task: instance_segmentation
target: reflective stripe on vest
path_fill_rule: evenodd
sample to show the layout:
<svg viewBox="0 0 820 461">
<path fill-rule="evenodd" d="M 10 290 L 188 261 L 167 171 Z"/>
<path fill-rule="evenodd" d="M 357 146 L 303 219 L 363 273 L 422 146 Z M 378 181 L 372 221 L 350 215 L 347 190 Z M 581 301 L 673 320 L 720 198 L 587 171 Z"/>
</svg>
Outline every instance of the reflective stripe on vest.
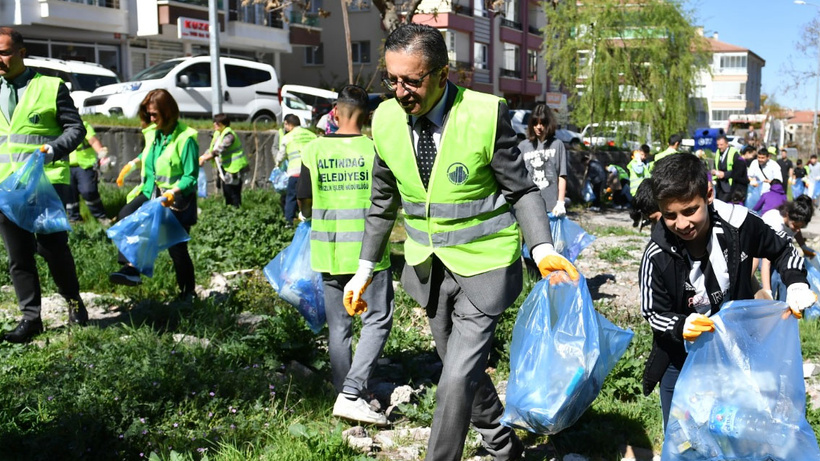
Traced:
<svg viewBox="0 0 820 461">
<path fill-rule="evenodd" d="M 0 180 L 4 179 L 21 166 L 31 153 L 46 143 L 56 140 L 63 132 L 57 117 L 56 99 L 61 79 L 35 74 L 29 81 L 10 121 L 0 115 L 0 173 Z M 53 184 L 69 184 L 70 177 L 69 164 L 66 158 L 48 163 L 44 166 L 46 175 Z"/>
<path fill-rule="evenodd" d="M 307 144 L 302 152 L 302 162 L 310 173 L 313 203 L 310 240 L 311 250 L 311 266 L 314 271 L 333 274 L 352 274 L 356 272 L 364 236 L 365 218 L 370 204 L 371 178 L 374 156 L 373 142 L 365 136 L 347 136 L 343 137 L 321 137 Z M 390 266 L 389 248 L 385 248 L 385 252 L 375 266 L 375 270 L 384 270 Z"/>
<path fill-rule="evenodd" d="M 233 135 L 233 142 L 226 150 L 221 153 L 220 158 L 224 170 L 229 173 L 237 173 L 248 165 L 247 158 L 242 148 L 241 142 L 237 134 L 230 127 L 226 127 L 219 133 L 213 136 L 210 148 L 213 153 L 214 146 L 221 144 L 224 137 L 229 133 Z"/>
<path fill-rule="evenodd" d="M 436 157 L 427 189 L 421 184 L 407 116 L 395 100 L 385 102 L 375 111 L 372 127 L 378 154 L 395 176 L 404 208 L 405 226 L 408 238 L 405 242 L 405 259 L 410 266 L 420 265 L 434 254 L 454 273 L 464 276 L 470 276 L 508 266 L 520 257 L 520 243 L 519 230 L 508 204 L 501 194 L 491 166 L 494 150 L 499 102 L 498 97 L 451 86 L 450 90 L 457 88 L 453 105 L 447 116 L 440 140 L 439 152 Z"/>
</svg>

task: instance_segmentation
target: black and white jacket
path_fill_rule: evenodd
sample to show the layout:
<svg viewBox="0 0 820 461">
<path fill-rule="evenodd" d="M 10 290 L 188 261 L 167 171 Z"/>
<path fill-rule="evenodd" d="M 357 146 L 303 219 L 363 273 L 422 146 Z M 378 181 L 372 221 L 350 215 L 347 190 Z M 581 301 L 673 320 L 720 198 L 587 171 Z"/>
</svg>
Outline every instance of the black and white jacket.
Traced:
<svg viewBox="0 0 820 461">
<path fill-rule="evenodd" d="M 661 221 L 655 227 L 642 259 L 639 276 L 642 315 L 649 322 L 653 332 L 653 346 L 645 368 L 643 382 L 644 393 L 648 395 L 660 380 L 671 362 L 680 370 L 687 356 L 682 335 L 686 317 L 695 311 L 691 304 L 691 292 L 687 288 L 691 264 L 685 252 L 684 245 Z M 754 298 L 751 276 L 754 257 L 765 258 L 773 261 L 785 284 L 806 283 L 806 272 L 803 259 L 782 231 L 777 233 L 757 216 L 749 212 L 747 208 L 715 200 L 709 210 L 714 231 L 723 233 L 722 240 L 725 244 L 723 251 L 729 274 L 729 286 L 724 301 Z"/>
</svg>

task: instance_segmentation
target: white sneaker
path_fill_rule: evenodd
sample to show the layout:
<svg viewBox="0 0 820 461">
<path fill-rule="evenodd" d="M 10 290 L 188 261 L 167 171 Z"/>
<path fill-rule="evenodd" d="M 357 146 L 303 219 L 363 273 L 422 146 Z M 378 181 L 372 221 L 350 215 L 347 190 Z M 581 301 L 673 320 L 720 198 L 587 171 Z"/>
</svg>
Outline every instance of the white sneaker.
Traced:
<svg viewBox="0 0 820 461">
<path fill-rule="evenodd" d="M 373 411 L 364 399 L 359 397 L 355 400 L 350 400 L 340 393 L 334 405 L 333 412 L 334 416 L 357 422 L 373 424 L 379 426 L 384 426 L 388 425 L 388 421 L 383 414 Z"/>
</svg>

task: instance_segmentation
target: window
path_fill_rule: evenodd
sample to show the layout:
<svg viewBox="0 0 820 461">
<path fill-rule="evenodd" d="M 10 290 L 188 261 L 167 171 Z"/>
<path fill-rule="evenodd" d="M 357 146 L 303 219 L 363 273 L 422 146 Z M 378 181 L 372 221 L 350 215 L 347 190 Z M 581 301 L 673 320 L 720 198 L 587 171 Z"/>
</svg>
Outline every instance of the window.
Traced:
<svg viewBox="0 0 820 461">
<path fill-rule="evenodd" d="M 348 8 L 348 12 L 366 12 L 370 10 L 370 2 L 367 0 L 353 0 L 349 3 Z"/>
<path fill-rule="evenodd" d="M 538 54 L 537 50 L 528 50 L 527 54 L 528 70 L 528 80 L 538 80 Z"/>
<path fill-rule="evenodd" d="M 504 68 L 508 70 L 520 71 L 519 46 L 514 44 L 508 43 L 504 43 Z"/>
<path fill-rule="evenodd" d="M 211 63 L 205 62 L 193 64 L 181 70 L 178 76 L 188 76 L 188 87 L 196 88 L 211 87 L 210 64 Z"/>
<path fill-rule="evenodd" d="M 519 21 L 518 2 L 517 0 L 507 0 L 507 1 L 504 7 L 504 19 L 508 21 L 517 22 Z"/>
<path fill-rule="evenodd" d="M 474 65 L 476 69 L 488 69 L 488 45 L 486 44 L 476 42 L 474 45 Z"/>
<path fill-rule="evenodd" d="M 741 114 L 745 112 L 742 110 L 712 110 L 712 118 L 713 122 L 717 121 L 721 121 L 728 120 L 730 115 Z"/>
<path fill-rule="evenodd" d="M 358 64 L 363 64 L 370 63 L 370 41 L 362 41 L 360 42 L 351 42 L 352 55 L 352 59 L 353 63 Z"/>
<path fill-rule="evenodd" d="M 309 46 L 305 48 L 305 65 L 324 65 L 323 56 L 323 43 L 318 46 Z"/>
<path fill-rule="evenodd" d="M 488 12 L 484 2 L 484 0 L 473 0 L 474 4 L 473 9 L 473 13 L 475 17 L 488 17 Z"/>
<path fill-rule="evenodd" d="M 744 55 L 740 56 L 737 55 L 733 56 L 720 56 L 720 69 L 726 69 L 745 70 L 747 66 L 747 57 Z"/>
<path fill-rule="evenodd" d="M 266 70 L 236 65 L 225 65 L 227 84 L 228 87 L 245 87 L 268 81 L 272 79 L 270 72 Z"/>
</svg>

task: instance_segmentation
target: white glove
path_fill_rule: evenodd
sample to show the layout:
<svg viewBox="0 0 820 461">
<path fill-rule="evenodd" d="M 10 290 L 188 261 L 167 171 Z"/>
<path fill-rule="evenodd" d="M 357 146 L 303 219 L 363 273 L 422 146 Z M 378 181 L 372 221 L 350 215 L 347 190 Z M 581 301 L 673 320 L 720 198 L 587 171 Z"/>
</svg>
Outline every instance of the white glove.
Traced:
<svg viewBox="0 0 820 461">
<path fill-rule="evenodd" d="M 371 282 L 375 266 L 375 262 L 360 259 L 357 271 L 345 286 L 344 291 L 343 304 L 349 315 L 353 316 L 357 314 L 361 314 L 367 311 L 367 303 L 361 299 L 367 287 Z"/>
<path fill-rule="evenodd" d="M 48 144 L 44 144 L 40 147 L 40 151 L 44 157 L 44 164 L 48 164 L 54 161 L 54 150 L 52 146 Z"/>
<path fill-rule="evenodd" d="M 101 159 L 107 157 L 109 153 L 109 151 L 107 147 L 103 147 L 97 154 L 98 159 Z"/>
<path fill-rule="evenodd" d="M 683 332 L 683 339 L 691 342 L 698 338 L 702 332 L 714 332 L 714 322 L 708 317 L 702 314 L 696 313 L 692 313 L 685 320 Z"/>
<path fill-rule="evenodd" d="M 566 211 L 564 201 L 563 202 L 562 200 L 557 202 L 555 206 L 552 210 L 552 214 L 556 217 L 560 218 L 566 215 Z"/>
<path fill-rule="evenodd" d="M 300 222 L 304 222 L 310 220 L 310 218 L 305 217 L 301 211 L 298 214 L 298 218 Z"/>
<path fill-rule="evenodd" d="M 814 305 L 817 301 L 817 296 L 809 287 L 807 283 L 793 283 L 787 287 L 787 294 L 786 301 L 793 315 L 798 318 L 802 318 L 802 311 Z"/>
</svg>

